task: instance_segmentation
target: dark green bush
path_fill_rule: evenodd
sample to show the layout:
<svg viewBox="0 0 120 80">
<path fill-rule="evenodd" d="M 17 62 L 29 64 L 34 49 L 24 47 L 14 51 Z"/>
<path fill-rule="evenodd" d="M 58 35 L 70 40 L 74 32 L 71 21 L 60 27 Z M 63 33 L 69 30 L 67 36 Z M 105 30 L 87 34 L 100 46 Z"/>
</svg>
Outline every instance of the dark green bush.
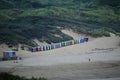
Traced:
<svg viewBox="0 0 120 80">
<path fill-rule="evenodd" d="M 0 3 L 0 42 L 8 42 L 13 43 L 15 42 L 25 44 L 32 46 L 36 46 L 37 44 L 31 39 L 36 39 L 36 38 L 41 41 L 45 41 L 49 43 L 54 42 L 54 43 L 62 41 L 64 41 L 72 39 L 71 37 L 62 33 L 61 33 L 60 29 L 57 29 L 57 27 L 71 28 L 72 29 L 79 33 L 82 33 L 96 37 L 105 36 L 109 36 L 109 32 L 111 32 L 118 35 L 120 34 L 120 8 L 120 0 L 1 0 Z M 59 37 L 53 36 L 56 34 L 61 36 Z M 108 29 L 103 30 L 100 28 L 104 28 L 104 27 Z"/>
</svg>

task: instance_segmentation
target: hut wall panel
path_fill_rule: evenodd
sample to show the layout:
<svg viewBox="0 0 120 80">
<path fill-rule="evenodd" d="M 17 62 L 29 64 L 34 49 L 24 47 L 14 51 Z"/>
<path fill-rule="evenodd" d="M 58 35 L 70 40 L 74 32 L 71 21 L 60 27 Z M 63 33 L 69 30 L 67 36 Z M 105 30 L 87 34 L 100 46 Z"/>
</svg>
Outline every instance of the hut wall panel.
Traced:
<svg viewBox="0 0 120 80">
<path fill-rule="evenodd" d="M 6 57 L 6 52 L 3 52 L 3 57 Z"/>
</svg>

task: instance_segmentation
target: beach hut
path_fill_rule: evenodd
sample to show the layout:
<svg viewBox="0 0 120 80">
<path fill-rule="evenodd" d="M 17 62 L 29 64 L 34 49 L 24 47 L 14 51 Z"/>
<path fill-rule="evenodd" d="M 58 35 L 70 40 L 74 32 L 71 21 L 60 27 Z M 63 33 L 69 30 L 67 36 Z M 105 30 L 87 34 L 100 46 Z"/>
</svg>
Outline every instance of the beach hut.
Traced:
<svg viewBox="0 0 120 80">
<path fill-rule="evenodd" d="M 41 51 L 43 51 L 43 46 L 41 46 Z"/>
<path fill-rule="evenodd" d="M 78 44 L 78 40 L 75 40 L 75 44 Z"/>
<path fill-rule="evenodd" d="M 31 51 L 34 52 L 34 48 L 31 48 Z"/>
<path fill-rule="evenodd" d="M 6 53 L 6 57 L 10 57 L 10 52 L 7 51 Z"/>
<path fill-rule="evenodd" d="M 65 47 L 66 46 L 66 42 L 64 42 Z"/>
<path fill-rule="evenodd" d="M 51 48 L 54 49 L 54 44 L 53 45 L 52 43 Z"/>
<path fill-rule="evenodd" d="M 69 40 L 69 45 L 72 45 L 70 43 L 72 42 L 70 41 Z"/>
<path fill-rule="evenodd" d="M 49 45 L 45 46 L 47 47 L 47 50 L 49 50 Z"/>
<path fill-rule="evenodd" d="M 50 51 L 52 48 L 52 46 L 50 44 L 49 47 Z"/>
<path fill-rule="evenodd" d="M 46 51 L 49 50 L 48 47 L 48 45 L 46 45 Z"/>
<path fill-rule="evenodd" d="M 16 57 L 16 52 L 12 52 L 12 56 L 15 57 Z"/>
<path fill-rule="evenodd" d="M 82 39 L 81 38 L 80 43 L 83 43 L 84 41 L 84 39 Z"/>
<path fill-rule="evenodd" d="M 46 46 L 43 46 L 43 51 L 46 51 Z"/>
<path fill-rule="evenodd" d="M 58 43 L 58 48 L 60 48 L 60 43 Z"/>
<path fill-rule="evenodd" d="M 6 52 L 3 52 L 3 57 L 6 57 Z"/>
<path fill-rule="evenodd" d="M 84 38 L 84 41 L 87 42 L 88 42 L 88 38 Z"/>
<path fill-rule="evenodd" d="M 35 46 L 34 51 L 35 52 L 37 52 L 37 48 Z"/>
<path fill-rule="evenodd" d="M 72 41 L 70 41 L 70 45 L 72 45 Z"/>
<path fill-rule="evenodd" d="M 69 41 L 66 41 L 66 46 L 69 46 Z"/>
<path fill-rule="evenodd" d="M 60 49 L 62 47 L 62 43 L 60 43 Z"/>
<path fill-rule="evenodd" d="M 38 52 L 41 51 L 40 47 L 37 47 L 37 50 Z"/>
<path fill-rule="evenodd" d="M 54 49 L 56 49 L 56 44 L 54 44 Z"/>
<path fill-rule="evenodd" d="M 55 48 L 57 48 L 57 44 L 55 44 Z"/>
<path fill-rule="evenodd" d="M 69 41 L 69 45 L 71 45 L 71 41 Z"/>
<path fill-rule="evenodd" d="M 70 41 L 72 42 L 72 45 L 74 45 L 74 40 Z"/>
<path fill-rule="evenodd" d="M 70 45 L 72 45 L 72 41 L 70 41 Z"/>
<path fill-rule="evenodd" d="M 69 42 L 68 40 L 67 45 L 70 46 L 70 41 Z"/>
<path fill-rule="evenodd" d="M 79 39 L 75 41 L 77 41 L 77 44 L 79 44 Z"/>
<path fill-rule="evenodd" d="M 46 52 L 47 50 L 47 45 L 45 46 L 46 48 Z"/>
<path fill-rule="evenodd" d="M 64 47 L 64 42 L 61 42 L 61 47 Z"/>
</svg>

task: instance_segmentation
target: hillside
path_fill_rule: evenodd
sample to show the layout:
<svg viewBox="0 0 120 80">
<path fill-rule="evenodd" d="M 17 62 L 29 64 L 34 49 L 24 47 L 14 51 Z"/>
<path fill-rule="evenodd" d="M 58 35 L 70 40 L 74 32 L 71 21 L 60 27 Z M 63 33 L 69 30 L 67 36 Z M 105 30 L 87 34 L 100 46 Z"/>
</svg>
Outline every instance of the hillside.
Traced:
<svg viewBox="0 0 120 80">
<path fill-rule="evenodd" d="M 20 0 L 22 1 L 16 0 L 1 0 L 0 3 L 0 43 L 6 42 L 4 43 L 10 43 L 15 44 L 22 43 L 33 46 L 38 45 L 32 40 L 37 38 L 40 42 L 44 41 L 48 43 L 55 42 L 53 43 L 58 42 L 72 39 L 73 38 L 61 32 L 60 28 L 58 27 L 66 28 L 70 28 L 75 31 L 79 33 L 83 33 L 87 35 L 94 36 L 92 37 L 110 36 L 109 33 L 110 32 L 120 35 L 120 9 L 120 1 L 118 0 L 70 0 Z M 60 36 L 55 36 L 58 35 Z"/>
</svg>

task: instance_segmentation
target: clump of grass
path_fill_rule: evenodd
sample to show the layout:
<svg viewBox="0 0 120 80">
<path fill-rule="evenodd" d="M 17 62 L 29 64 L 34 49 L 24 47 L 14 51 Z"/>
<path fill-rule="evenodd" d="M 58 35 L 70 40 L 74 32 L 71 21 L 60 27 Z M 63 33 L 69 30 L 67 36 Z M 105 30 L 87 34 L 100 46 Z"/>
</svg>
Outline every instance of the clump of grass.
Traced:
<svg viewBox="0 0 120 80">
<path fill-rule="evenodd" d="M 28 78 L 17 76 L 19 75 L 11 75 L 13 74 L 2 72 L 4 73 L 0 73 L 0 80 L 48 80 L 46 78 L 42 77 L 38 78 L 34 78 L 34 77 L 28 79 Z"/>
</svg>

